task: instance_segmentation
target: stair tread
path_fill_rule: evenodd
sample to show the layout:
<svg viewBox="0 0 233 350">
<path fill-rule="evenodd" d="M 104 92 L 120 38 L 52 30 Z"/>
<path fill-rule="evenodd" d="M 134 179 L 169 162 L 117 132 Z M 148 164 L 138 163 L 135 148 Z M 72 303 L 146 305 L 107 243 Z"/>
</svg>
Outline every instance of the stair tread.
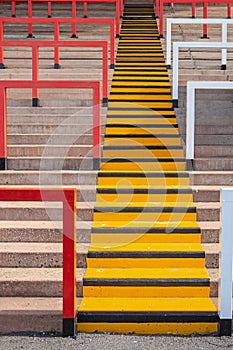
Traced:
<svg viewBox="0 0 233 350">
<path fill-rule="evenodd" d="M 121 311 L 130 312 L 151 312 L 149 313 L 158 312 L 186 312 L 190 313 L 195 312 L 201 313 L 202 312 L 211 312 L 215 313 L 216 309 L 211 299 L 209 298 L 137 298 L 137 304 L 134 298 L 90 298 L 92 297 L 83 299 L 79 308 L 79 313 L 84 312 L 123 312 Z"/>
<path fill-rule="evenodd" d="M 133 252 L 173 252 L 171 251 L 187 252 L 200 251 L 200 252 L 204 251 L 202 245 L 199 243 L 132 243 L 126 244 L 122 246 L 119 246 L 113 243 L 103 244 L 105 243 L 100 243 L 98 244 L 90 245 L 89 250 L 89 252 L 98 251 L 119 251 L 128 252 L 126 251 Z"/>
</svg>

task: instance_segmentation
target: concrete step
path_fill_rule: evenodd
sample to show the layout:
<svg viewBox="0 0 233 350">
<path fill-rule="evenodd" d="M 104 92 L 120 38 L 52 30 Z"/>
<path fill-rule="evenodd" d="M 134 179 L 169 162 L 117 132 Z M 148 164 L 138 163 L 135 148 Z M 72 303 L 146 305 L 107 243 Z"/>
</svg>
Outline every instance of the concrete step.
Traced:
<svg viewBox="0 0 233 350">
<path fill-rule="evenodd" d="M 48 268 L 62 267 L 62 243 L 47 243 L 9 242 L 0 242 L 0 255 L 1 253 L 0 267 L 8 268 L 12 267 L 17 268 L 24 267 L 33 268 L 37 268 L 41 267 Z M 219 264 L 219 243 L 202 243 L 206 253 L 206 268 L 218 268 Z M 88 248 L 88 244 L 84 243 L 77 244 L 77 268 L 86 268 L 86 259 Z"/>
<path fill-rule="evenodd" d="M 69 144 L 76 145 L 89 145 L 93 143 L 93 139 L 92 128 L 91 128 L 84 134 L 78 135 L 74 133 L 68 134 L 58 134 L 54 133 L 50 134 L 8 134 L 8 141 L 10 145 L 22 145 L 20 144 L 29 145 L 43 145 L 47 144 L 54 145 L 65 145 Z M 103 134 L 100 139 L 103 140 Z"/>
<path fill-rule="evenodd" d="M 80 169 L 85 170 L 89 170 L 93 169 L 93 159 L 88 157 L 84 158 L 80 157 L 65 157 L 65 156 L 61 158 L 57 157 L 50 158 L 52 157 L 9 157 L 8 160 L 8 169 L 11 170 L 40 170 L 38 169 L 45 170 L 75 170 Z"/>
<path fill-rule="evenodd" d="M 190 175 L 190 180 L 191 184 L 197 186 L 195 185 L 215 186 L 213 185 L 222 186 L 232 186 L 233 182 L 233 171 L 222 171 L 222 168 L 221 170 L 215 171 L 200 171 L 196 170 L 189 173 Z"/>
<path fill-rule="evenodd" d="M 195 149 L 195 157 L 197 158 L 201 158 L 220 157 L 233 157 L 233 145 L 213 145 L 215 146 L 209 145 L 204 145 L 200 146 L 196 146 Z"/>
<path fill-rule="evenodd" d="M 4 242 L 61 242 L 62 240 L 61 227 L 62 229 L 62 222 L 57 222 L 53 221 L 44 222 L 38 221 L 12 221 L 1 221 L 0 230 L 1 241 Z M 201 229 L 202 237 L 202 243 L 219 243 L 220 227 L 221 227 L 220 222 L 216 221 L 199 221 L 198 223 Z M 78 243 L 89 243 L 90 241 L 92 221 L 78 221 L 77 224 L 76 237 Z"/>
<path fill-rule="evenodd" d="M 44 155 L 49 156 L 60 157 L 58 156 L 64 155 L 68 157 L 92 157 L 92 153 L 93 145 L 61 145 L 63 146 L 55 145 L 9 145 L 8 149 L 8 153 L 9 157 L 43 157 Z"/>
<path fill-rule="evenodd" d="M 38 202 L 30 204 L 23 203 L 21 202 L 13 204 L 10 202 L 0 202 L 0 220 L 14 220 L 18 221 L 21 220 L 29 221 L 33 220 L 46 221 L 51 220 L 58 221 L 62 220 L 62 216 L 61 205 L 57 204 L 45 203 Z M 220 215 L 220 207 L 219 203 L 210 203 L 195 203 L 197 214 L 197 221 L 219 221 Z M 77 202 L 77 221 L 93 221 L 93 208 L 96 203 L 90 202 Z"/>
<path fill-rule="evenodd" d="M 0 268 L 0 298 L 5 297 L 42 297 L 40 298 L 49 297 L 62 297 L 62 269 L 60 268 Z M 208 269 L 211 281 L 210 285 L 211 291 L 211 297 L 218 297 L 218 269 Z M 77 297 L 82 297 L 83 293 L 82 289 L 83 285 L 83 277 L 86 270 L 82 268 L 76 269 L 76 277 Z"/>
<path fill-rule="evenodd" d="M 201 170 L 205 171 L 212 170 L 222 171 L 222 170 L 226 171 L 233 170 L 233 158 L 229 157 L 220 158 L 214 157 L 210 157 L 212 158 L 195 158 L 194 163 L 194 169 L 197 170 Z"/>
<path fill-rule="evenodd" d="M 92 125 L 78 124 L 71 123 L 53 124 L 40 124 L 38 119 L 38 123 L 28 124 L 8 124 L 8 133 L 11 134 L 28 134 L 32 135 L 37 134 L 52 134 L 61 135 L 70 134 L 68 135 L 76 134 L 77 136 L 81 135 L 85 133 L 92 133 L 93 127 Z M 104 131 L 104 127 L 102 124 L 102 132 Z"/>
</svg>

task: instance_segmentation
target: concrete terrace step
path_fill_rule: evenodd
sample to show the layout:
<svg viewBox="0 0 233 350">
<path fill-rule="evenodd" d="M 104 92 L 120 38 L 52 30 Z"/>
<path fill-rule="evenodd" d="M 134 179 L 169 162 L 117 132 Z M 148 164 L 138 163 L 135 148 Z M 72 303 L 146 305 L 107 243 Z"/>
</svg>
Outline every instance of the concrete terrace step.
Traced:
<svg viewBox="0 0 233 350">
<path fill-rule="evenodd" d="M 43 221 L 43 220 L 47 221 L 51 219 L 57 221 L 61 220 L 62 216 L 61 205 L 48 203 L 46 204 L 39 202 L 27 204 L 22 202 L 17 203 L 13 204 L 8 202 L 0 202 L 0 220 L 17 220 L 32 221 L 32 217 L 35 220 Z M 219 221 L 220 213 L 220 207 L 219 203 L 195 203 L 197 214 L 197 221 Z M 93 208 L 95 204 L 92 202 L 77 202 L 77 221 L 93 221 Z"/>
<path fill-rule="evenodd" d="M 47 243 L 9 242 L 0 242 L 0 257 L 1 255 L 0 267 L 8 268 L 12 267 L 16 268 L 17 267 L 37 268 L 42 267 L 46 268 L 55 267 L 62 267 L 62 243 Z M 206 268 L 218 268 L 219 252 L 219 243 L 202 243 L 206 253 Z M 82 268 L 86 268 L 86 260 L 88 249 L 89 244 L 83 243 L 77 244 L 77 267 Z"/>
<path fill-rule="evenodd" d="M 0 298 L 5 297 L 62 297 L 62 268 L 0 268 Z M 210 285 L 211 291 L 211 297 L 218 297 L 218 273 L 216 269 L 208 269 L 211 281 Z M 83 277 L 86 270 L 82 268 L 76 269 L 76 275 L 77 297 L 82 297 L 83 293 L 82 289 L 83 285 Z"/>
</svg>

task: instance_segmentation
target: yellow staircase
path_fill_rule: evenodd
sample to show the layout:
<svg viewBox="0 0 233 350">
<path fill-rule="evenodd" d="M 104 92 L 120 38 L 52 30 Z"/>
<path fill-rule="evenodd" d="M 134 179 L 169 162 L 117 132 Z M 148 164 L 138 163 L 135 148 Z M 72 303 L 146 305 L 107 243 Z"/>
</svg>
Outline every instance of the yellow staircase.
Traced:
<svg viewBox="0 0 233 350">
<path fill-rule="evenodd" d="M 201 238 L 200 230 L 196 221 L 196 211 L 190 186 L 181 140 L 172 105 L 169 81 L 154 13 L 153 5 L 126 5 L 123 19 L 109 104 L 101 167 L 98 177 L 97 195 L 91 239 L 91 245 L 88 253 L 87 268 L 83 283 L 83 299 L 79 308 L 77 319 L 77 330 L 85 332 L 108 332 L 160 334 L 173 333 L 177 334 L 214 333 L 218 332 L 218 314 L 209 296 L 210 290 L 210 281 L 205 265 L 205 253 L 200 243 Z"/>
</svg>

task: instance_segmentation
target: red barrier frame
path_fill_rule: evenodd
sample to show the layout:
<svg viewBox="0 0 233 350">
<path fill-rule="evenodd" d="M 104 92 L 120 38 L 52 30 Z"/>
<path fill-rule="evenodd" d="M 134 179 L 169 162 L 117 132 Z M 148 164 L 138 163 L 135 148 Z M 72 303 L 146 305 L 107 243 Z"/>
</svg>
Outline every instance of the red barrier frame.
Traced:
<svg viewBox="0 0 233 350">
<path fill-rule="evenodd" d="M 227 4 L 228 18 L 231 18 L 231 4 L 233 4 L 233 0 L 204 0 L 206 1 L 200 0 L 160 0 L 159 10 L 160 18 L 159 25 L 160 23 L 160 37 L 163 38 L 164 34 L 163 28 L 163 24 L 164 16 L 163 11 L 164 3 L 172 4 L 173 3 L 192 4 L 192 15 L 196 16 L 195 15 L 195 4 L 199 3 L 203 4 L 203 18 L 208 18 L 208 5 L 209 3 L 220 4 Z M 203 38 L 207 38 L 207 26 L 206 23 L 203 27 Z"/>
<path fill-rule="evenodd" d="M 98 170 L 100 161 L 101 151 L 100 126 L 100 85 L 99 81 L 68 81 L 64 80 L 60 81 L 56 80 L 35 80 L 31 81 L 25 80 L 2 80 L 0 83 L 0 170 L 7 170 L 7 88 L 26 89 L 33 89 L 34 91 L 42 88 L 55 89 L 63 88 L 64 89 L 68 88 L 69 89 L 79 88 L 86 89 L 93 89 L 93 168 Z"/>
<path fill-rule="evenodd" d="M 63 320 L 63 336 L 75 336 L 76 332 L 76 188 L 54 189 L 43 189 L 29 188 L 25 189 L 12 187 L 10 188 L 0 188 L 0 201 L 31 201 L 42 202 L 63 202 L 63 231 L 62 235 L 63 241 L 63 310 L 62 314 Z"/>
<path fill-rule="evenodd" d="M 120 38 L 120 17 L 122 16 L 123 12 L 123 1 L 121 0 L 48 0 L 12 0 L 1 0 L 1 2 L 11 2 L 12 4 L 12 17 L 16 17 L 16 3 L 19 2 L 28 2 L 28 18 L 32 18 L 33 9 L 32 8 L 32 3 L 35 2 L 47 2 L 48 4 L 48 17 L 50 18 L 52 15 L 52 3 L 59 2 L 63 2 L 61 3 L 67 2 L 72 3 L 72 19 L 75 20 L 76 18 L 76 12 L 77 2 L 80 3 L 80 2 L 85 4 L 90 3 L 115 3 L 116 5 L 116 13 L 115 17 L 116 23 L 116 37 Z M 87 17 L 87 5 L 84 5 L 84 19 L 86 14 Z M 76 26 L 77 25 L 73 24 L 73 34 L 77 35 L 76 34 Z M 86 6 L 86 11 L 85 9 Z"/>
<path fill-rule="evenodd" d="M 112 18 L 104 18 L 106 19 L 98 18 L 86 18 L 88 19 L 80 18 L 76 19 L 58 18 L 52 19 L 54 18 L 30 18 L 32 19 L 24 18 L 7 18 L 3 17 L 5 18 L 0 18 L 0 29 L 1 41 L 4 37 L 4 24 L 7 23 L 14 23 L 12 24 L 19 23 L 25 23 L 30 24 L 31 31 L 28 33 L 28 37 L 33 37 L 32 28 L 32 24 L 40 24 L 49 23 L 47 24 L 54 23 L 54 39 L 59 38 L 60 32 L 60 23 L 76 24 L 90 24 L 108 24 L 110 27 L 110 68 L 113 69 L 115 60 L 115 29 L 114 31 L 115 24 L 115 20 Z M 2 24 L 2 29 L 1 27 Z"/>
<path fill-rule="evenodd" d="M 32 80 L 36 82 L 39 78 L 39 47 L 50 47 L 54 48 L 54 68 L 60 68 L 59 59 L 59 48 L 62 47 L 98 47 L 102 48 L 102 57 L 103 61 L 102 68 L 103 90 L 103 105 L 106 106 L 108 101 L 108 45 L 107 41 L 61 41 L 57 40 L 51 41 L 38 40 L 34 41 L 20 40 L 1 40 L 2 36 L 1 23 L 0 21 L 0 68 L 4 68 L 4 47 L 32 47 Z M 37 106 L 39 101 L 39 94 L 37 90 L 33 88 L 33 94 L 32 98 L 34 102 L 33 106 Z"/>
</svg>

